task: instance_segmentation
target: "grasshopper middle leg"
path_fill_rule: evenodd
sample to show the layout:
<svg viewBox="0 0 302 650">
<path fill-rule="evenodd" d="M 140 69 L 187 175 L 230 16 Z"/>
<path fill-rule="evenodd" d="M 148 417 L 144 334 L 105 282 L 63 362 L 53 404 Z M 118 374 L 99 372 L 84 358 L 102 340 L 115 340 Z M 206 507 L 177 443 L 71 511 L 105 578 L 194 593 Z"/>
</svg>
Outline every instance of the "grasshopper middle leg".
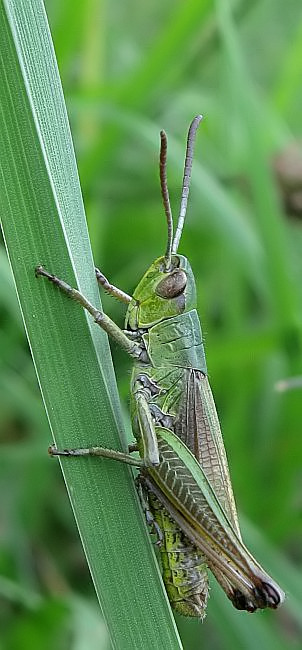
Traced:
<svg viewBox="0 0 302 650">
<path fill-rule="evenodd" d="M 87 448 L 67 449 L 59 450 L 55 446 L 51 445 L 48 450 L 51 456 L 79 457 L 96 456 L 110 459 L 125 463 L 133 466 L 140 467 L 146 467 L 145 459 L 138 458 L 134 458 L 129 454 L 114 450 L 98 446 L 95 446 Z"/>
<path fill-rule="evenodd" d="M 103 287 L 104 291 L 116 298 L 122 302 L 129 304 L 132 300 L 131 296 L 126 293 L 122 290 L 115 286 L 111 284 L 102 272 L 97 268 L 95 268 L 96 277 L 99 284 Z"/>
<path fill-rule="evenodd" d="M 100 446 L 93 446 L 85 448 L 69 449 L 58 450 L 55 446 L 50 446 L 48 451 L 51 456 L 79 457 L 96 456 L 114 460 L 138 467 L 143 468 L 153 467 L 159 465 L 159 456 L 157 440 L 154 426 L 152 420 L 147 401 L 143 393 L 138 393 L 137 398 L 139 425 L 143 442 L 144 453 L 143 458 L 134 458 L 130 453 L 126 453 L 110 449 Z"/>
</svg>

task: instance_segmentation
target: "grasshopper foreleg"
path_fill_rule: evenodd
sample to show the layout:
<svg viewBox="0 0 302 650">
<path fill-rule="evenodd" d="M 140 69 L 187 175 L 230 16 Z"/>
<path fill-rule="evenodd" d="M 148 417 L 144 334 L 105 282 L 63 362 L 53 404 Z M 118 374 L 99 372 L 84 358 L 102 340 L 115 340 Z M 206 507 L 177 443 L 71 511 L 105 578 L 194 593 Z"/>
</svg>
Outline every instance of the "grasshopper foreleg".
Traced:
<svg viewBox="0 0 302 650">
<path fill-rule="evenodd" d="M 156 433 L 147 399 L 143 390 L 137 390 L 136 396 L 138 420 L 143 444 L 144 454 L 142 458 L 133 458 L 130 454 L 114 450 L 99 446 L 93 446 L 85 448 L 69 449 L 58 450 L 54 445 L 49 447 L 49 454 L 53 456 L 78 457 L 96 456 L 111 459 L 141 468 L 153 467 L 159 465 L 159 454 Z M 137 444 L 129 446 L 129 451 L 137 451 Z"/>
<path fill-rule="evenodd" d="M 95 268 L 96 277 L 98 282 L 103 288 L 105 292 L 123 302 L 127 304 L 131 302 L 132 298 L 126 293 L 117 287 L 111 284 L 101 271 L 97 268 Z"/>
<path fill-rule="evenodd" d="M 40 265 L 35 268 L 36 275 L 45 277 L 60 289 L 65 294 L 77 302 L 93 316 L 96 323 L 127 352 L 130 356 L 143 361 L 145 360 L 146 352 L 137 342 L 129 340 L 126 334 L 105 314 L 90 303 L 83 294 L 56 276 L 50 273 Z"/>
</svg>

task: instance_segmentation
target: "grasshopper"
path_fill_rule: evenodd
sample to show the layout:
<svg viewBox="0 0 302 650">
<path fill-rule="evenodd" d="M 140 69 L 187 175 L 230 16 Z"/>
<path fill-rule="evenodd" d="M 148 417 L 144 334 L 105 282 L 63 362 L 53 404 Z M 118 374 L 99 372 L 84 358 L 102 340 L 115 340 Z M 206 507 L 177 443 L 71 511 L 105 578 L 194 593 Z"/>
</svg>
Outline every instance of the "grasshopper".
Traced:
<svg viewBox="0 0 302 650">
<path fill-rule="evenodd" d="M 111 284 L 97 268 L 96 278 L 105 291 L 128 305 L 124 329 L 120 329 L 106 314 L 93 306 L 80 292 L 39 265 L 36 269 L 36 276 L 43 276 L 89 312 L 95 320 L 134 360 L 131 382 L 131 420 L 136 443 L 129 447 L 129 453 L 98 447 L 59 450 L 50 446 L 51 456 L 100 456 L 124 462 L 139 468 L 139 489 L 147 518 L 158 532 L 164 580 L 172 607 L 182 615 L 204 618 L 207 602 L 209 568 L 235 607 L 250 612 L 265 608 L 276 608 L 284 601 L 284 593 L 256 561 L 242 542 L 227 460 L 218 418 L 208 379 L 205 355 L 199 318 L 196 309 L 196 292 L 194 276 L 187 258 L 177 252 L 186 214 L 196 131 L 203 116 L 194 117 L 188 132 L 179 218 L 174 236 L 166 172 L 167 150 L 167 135 L 161 130 L 160 165 L 160 182 L 168 232 L 166 253 L 153 262 L 131 296 Z M 140 458 L 131 456 L 133 451 L 139 451 Z"/>
</svg>

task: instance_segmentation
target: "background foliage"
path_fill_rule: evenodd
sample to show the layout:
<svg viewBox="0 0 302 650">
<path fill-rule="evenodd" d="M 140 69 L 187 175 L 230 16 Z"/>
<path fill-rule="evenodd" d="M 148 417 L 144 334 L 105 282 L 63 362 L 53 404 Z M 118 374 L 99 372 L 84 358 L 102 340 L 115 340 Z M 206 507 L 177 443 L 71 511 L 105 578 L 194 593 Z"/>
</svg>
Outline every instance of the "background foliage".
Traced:
<svg viewBox="0 0 302 650">
<path fill-rule="evenodd" d="M 216 2 L 194 0 L 147 4 L 129 0 L 118 5 L 92 0 L 81 3 L 50 1 L 46 2 L 73 132 L 95 260 L 111 281 L 130 293 L 150 262 L 164 251 L 166 235 L 158 181 L 158 157 L 159 129 L 165 127 L 169 137 L 169 184 L 173 210 L 177 216 L 186 131 L 193 114 L 201 112 L 207 117 L 198 134 L 189 212 L 180 250 L 190 258 L 197 281 L 200 314 L 206 338 L 209 373 L 223 428 L 237 502 L 243 521 L 244 538 L 253 552 L 285 589 L 288 603 L 277 613 L 265 612 L 252 616 L 237 612 L 214 585 L 204 626 L 177 620 L 186 650 L 206 647 L 215 650 L 238 647 L 301 648 L 301 541 L 302 446 L 300 433 L 301 391 L 277 392 L 274 387 L 281 378 L 302 374 L 301 343 L 302 304 L 301 219 L 299 212 L 299 140 L 301 136 L 301 68 L 302 30 L 300 1 L 294 0 L 288 6 L 279 0 Z M 45 450 L 49 441 L 49 431 L 27 346 L 4 250 L 0 250 L 1 294 L 0 402 L 2 522 L 0 598 L 4 648 L 25 648 L 106 648 L 106 633 L 100 622 L 98 608 L 57 464 L 48 460 Z M 121 397 L 127 411 L 129 363 L 123 354 L 113 347 Z M 116 301 L 104 296 L 104 309 L 121 325 L 124 311 Z"/>
</svg>

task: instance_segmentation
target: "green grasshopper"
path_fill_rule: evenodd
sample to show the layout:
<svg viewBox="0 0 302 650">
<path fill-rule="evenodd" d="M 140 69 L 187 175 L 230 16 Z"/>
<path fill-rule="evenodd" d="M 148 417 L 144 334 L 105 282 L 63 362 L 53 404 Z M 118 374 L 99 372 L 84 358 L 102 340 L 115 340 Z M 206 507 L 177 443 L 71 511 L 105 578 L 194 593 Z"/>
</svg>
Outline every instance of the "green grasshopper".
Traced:
<svg viewBox="0 0 302 650">
<path fill-rule="evenodd" d="M 186 616 L 204 617 L 208 593 L 207 567 L 210 569 L 236 608 L 251 612 L 264 608 L 276 608 L 284 601 L 284 593 L 254 559 L 242 542 L 224 445 L 212 393 L 208 382 L 205 356 L 200 324 L 196 308 L 196 293 L 194 277 L 188 260 L 177 252 L 186 214 L 196 131 L 203 116 L 197 116 L 192 121 L 188 134 L 179 219 L 174 236 L 166 173 L 167 139 L 165 132 L 161 131 L 160 166 L 161 189 L 168 228 L 168 240 L 165 254 L 154 261 L 136 288 L 132 297 L 110 284 L 103 274 L 96 268 L 97 279 L 105 290 L 128 305 L 124 330 L 120 329 L 108 316 L 94 306 L 79 292 L 38 265 L 35 273 L 47 278 L 62 291 L 82 305 L 94 318 L 96 323 L 106 331 L 134 360 L 131 382 L 131 418 L 136 444 L 129 447 L 129 453 L 98 447 L 59 450 L 54 447 L 49 448 L 52 455 L 78 456 L 94 455 L 109 458 L 130 464 L 140 469 L 139 482 L 141 498 L 148 519 L 154 526 L 159 538 L 164 580 L 171 603 L 175 610 Z M 133 451 L 139 451 L 140 458 L 131 456 Z"/>
</svg>

